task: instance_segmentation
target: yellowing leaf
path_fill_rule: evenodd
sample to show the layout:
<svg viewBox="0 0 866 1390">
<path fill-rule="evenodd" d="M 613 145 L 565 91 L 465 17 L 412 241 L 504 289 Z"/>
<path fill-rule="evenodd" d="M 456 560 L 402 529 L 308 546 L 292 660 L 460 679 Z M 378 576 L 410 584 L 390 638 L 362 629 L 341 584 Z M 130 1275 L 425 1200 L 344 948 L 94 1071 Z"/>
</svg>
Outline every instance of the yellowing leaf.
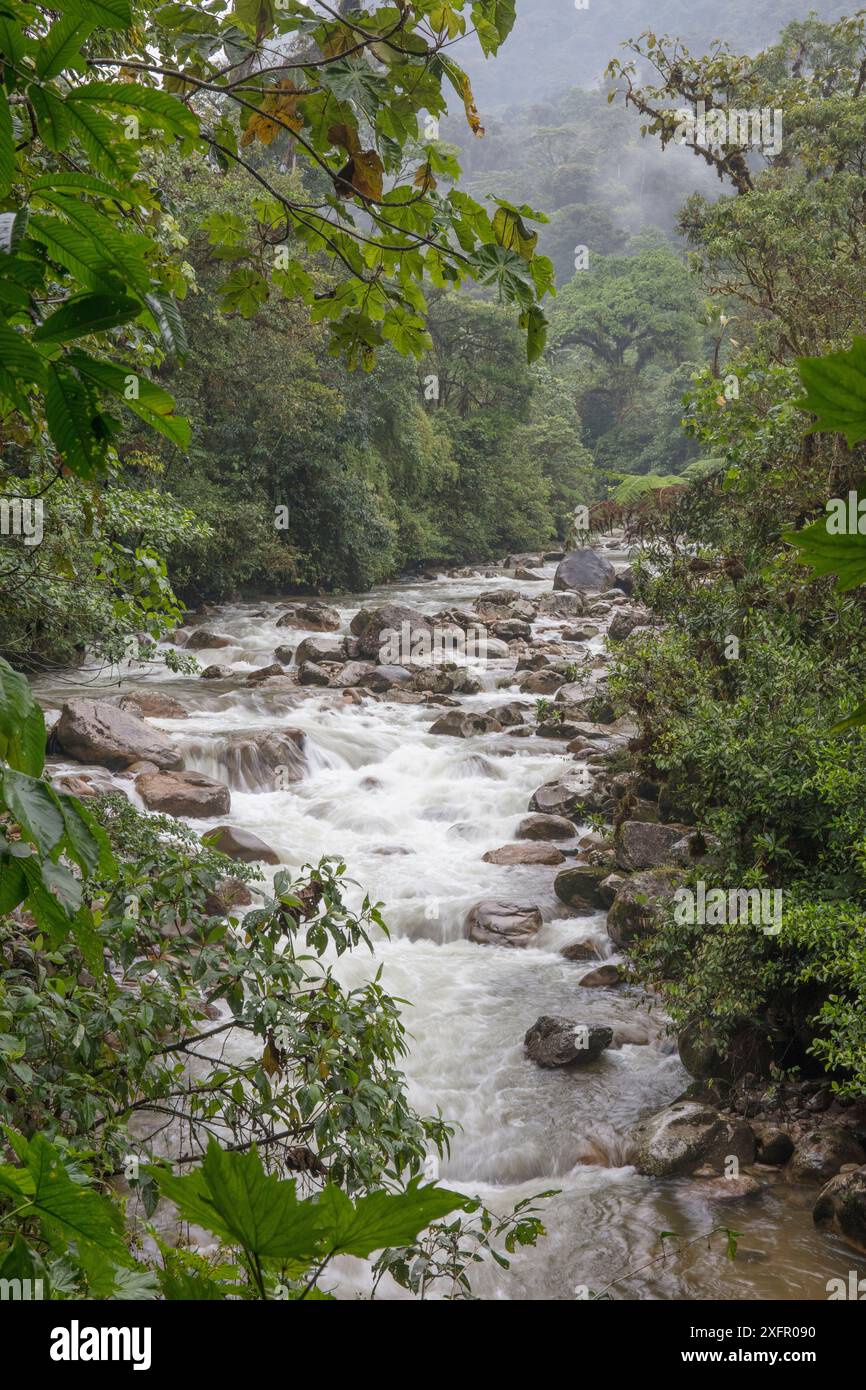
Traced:
<svg viewBox="0 0 866 1390">
<path fill-rule="evenodd" d="M 351 29 L 341 25 L 334 29 L 329 35 L 322 46 L 323 56 L 328 59 L 335 58 L 358 47 L 359 39 Z"/>
<path fill-rule="evenodd" d="M 344 197 L 358 196 L 375 201 L 382 200 L 384 167 L 380 157 L 376 151 L 357 151 L 335 178 L 337 191 Z"/>
<path fill-rule="evenodd" d="M 298 89 L 290 79 L 283 79 L 265 98 L 258 112 L 252 115 L 240 142 L 241 146 L 247 146 L 257 139 L 265 145 L 270 145 L 281 131 L 287 128 L 299 132 L 304 123 L 303 116 L 297 112 L 298 103 L 306 93 Z"/>
<path fill-rule="evenodd" d="M 423 193 L 430 191 L 435 190 L 437 186 L 437 182 L 432 173 L 429 162 L 418 167 L 415 174 L 413 182 L 416 187 L 420 188 Z"/>
<path fill-rule="evenodd" d="M 333 144 L 344 148 L 350 155 L 354 155 L 360 151 L 360 141 L 356 128 L 345 124 L 337 124 L 330 127 L 327 132 L 328 140 Z"/>
<path fill-rule="evenodd" d="M 475 103 L 470 80 L 467 74 L 462 73 L 460 87 L 468 123 L 474 135 L 480 139 L 485 135 L 485 129 L 481 124 L 480 117 Z"/>
</svg>

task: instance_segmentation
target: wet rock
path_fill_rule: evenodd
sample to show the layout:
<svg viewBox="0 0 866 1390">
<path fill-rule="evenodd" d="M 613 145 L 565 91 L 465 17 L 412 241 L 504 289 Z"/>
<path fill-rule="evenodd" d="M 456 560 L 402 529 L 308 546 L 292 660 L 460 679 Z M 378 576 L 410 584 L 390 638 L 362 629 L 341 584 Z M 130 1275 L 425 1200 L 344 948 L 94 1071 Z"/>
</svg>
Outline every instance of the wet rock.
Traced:
<svg viewBox="0 0 866 1390">
<path fill-rule="evenodd" d="M 403 647 L 408 643 L 410 650 L 416 644 L 429 646 L 432 640 L 433 630 L 430 622 L 426 616 L 407 606 L 392 604 L 387 604 L 371 609 L 362 609 L 353 618 L 350 624 L 350 632 L 358 638 L 360 656 L 393 664 L 396 656 L 404 657 Z"/>
<path fill-rule="evenodd" d="M 285 674 L 281 665 L 276 663 L 263 667 L 259 668 L 247 674 L 245 681 L 245 685 L 256 685 L 271 678 L 277 676 L 281 676 Z"/>
<path fill-rule="evenodd" d="M 84 799 L 118 791 L 108 780 L 102 781 L 83 774 L 81 775 L 65 775 L 51 781 L 57 790 L 80 799 Z"/>
<path fill-rule="evenodd" d="M 378 669 L 375 663 L 367 661 L 350 661 L 339 668 L 331 678 L 330 683 L 332 687 L 342 689 L 366 685 L 372 674 Z"/>
<path fill-rule="evenodd" d="M 659 1178 L 689 1175 L 699 1168 L 706 1167 L 719 1174 L 724 1172 L 727 1161 L 734 1156 L 742 1166 L 752 1163 L 755 1156 L 755 1138 L 750 1126 L 743 1120 L 724 1117 L 718 1110 L 699 1102 L 678 1101 L 640 1124 L 632 1133 L 633 1163 L 639 1173 Z"/>
<path fill-rule="evenodd" d="M 531 814 L 522 819 L 516 832 L 516 839 L 521 840 L 547 840 L 562 841 L 574 838 L 576 831 L 574 824 L 564 816 L 544 814 Z"/>
<path fill-rule="evenodd" d="M 342 662 L 346 656 L 346 638 L 323 635 L 314 635 L 304 639 L 298 646 L 295 653 L 295 659 L 299 667 L 308 662 L 318 664 L 329 662 Z"/>
<path fill-rule="evenodd" d="M 371 674 L 364 684 L 367 688 L 376 693 L 381 693 L 397 688 L 404 688 L 413 686 L 413 674 L 403 666 L 389 665 L 381 665 L 374 668 Z"/>
<path fill-rule="evenodd" d="M 790 1182 L 805 1183 L 826 1183 L 838 1174 L 845 1164 L 862 1165 L 866 1159 L 866 1154 L 862 1145 L 849 1130 L 840 1125 L 826 1124 L 820 1128 L 812 1130 L 798 1139 L 794 1153 L 785 1170 L 785 1176 Z"/>
<path fill-rule="evenodd" d="M 546 576 L 522 565 L 515 568 L 515 580 L 542 582 L 546 579 Z"/>
<path fill-rule="evenodd" d="M 735 1177 L 720 1176 L 706 1177 L 697 1173 L 695 1177 L 702 1177 L 699 1196 L 718 1202 L 737 1201 L 758 1195 L 765 1190 L 765 1184 L 752 1174 L 741 1174 Z"/>
<path fill-rule="evenodd" d="M 51 734 L 56 746 L 69 757 L 84 763 L 95 763 L 111 769 L 122 769 L 139 760 L 147 760 L 161 769 L 182 768 L 182 757 L 172 741 L 163 733 L 131 713 L 107 702 L 76 698 L 65 704 Z"/>
<path fill-rule="evenodd" d="M 307 737 L 300 729 L 287 728 L 280 730 L 271 730 L 234 734 L 229 737 L 225 750 L 225 758 L 228 777 L 231 784 L 243 789 L 260 790 L 284 789 L 285 785 L 302 780 L 308 770 L 307 757 Z"/>
<path fill-rule="evenodd" d="M 250 892 L 245 883 L 239 878 L 230 877 L 220 881 L 215 890 L 206 897 L 204 904 L 204 911 L 208 916 L 224 917 L 228 915 L 234 907 L 251 905 L 253 900 Z"/>
<path fill-rule="evenodd" d="M 690 831 L 672 845 L 669 852 L 671 861 L 684 867 L 689 867 L 699 863 L 710 863 L 715 861 L 721 848 L 721 842 L 716 836 L 700 831 Z"/>
<path fill-rule="evenodd" d="M 632 595 L 635 585 L 635 573 L 633 567 L 630 566 L 618 573 L 613 583 L 612 588 L 618 589 L 628 596 Z"/>
<path fill-rule="evenodd" d="M 564 675 L 550 667 L 525 674 L 520 681 L 520 688 L 525 694 L 540 695 L 547 695 L 554 694 L 560 687 L 566 683 Z"/>
<path fill-rule="evenodd" d="M 179 817 L 205 818 L 229 813 L 231 801 L 230 792 L 227 785 L 197 772 L 161 772 L 150 774 L 143 774 L 136 778 L 136 788 L 146 807 L 151 810 Z"/>
<path fill-rule="evenodd" d="M 538 616 L 557 619 L 565 619 L 582 617 L 585 612 L 585 602 L 581 593 L 566 591 L 542 595 L 539 601 Z"/>
<path fill-rule="evenodd" d="M 283 666 L 290 666 L 294 657 L 295 648 L 288 645 L 280 645 L 275 649 L 274 654 L 275 660 Z"/>
<path fill-rule="evenodd" d="M 303 686 L 329 686 L 331 681 L 331 669 L 312 662 L 305 662 L 298 668 L 298 681 Z"/>
<path fill-rule="evenodd" d="M 139 760 L 134 763 L 124 770 L 126 775 L 137 775 L 141 773 L 157 772 L 160 769 L 154 764 L 146 760 Z"/>
<path fill-rule="evenodd" d="M 599 959 L 598 953 L 593 943 L 588 941 L 571 942 L 560 950 L 560 955 L 567 960 L 574 962 L 584 963 L 588 961 L 595 961 Z"/>
<path fill-rule="evenodd" d="M 337 610 L 321 602 L 305 601 L 292 604 L 276 623 L 276 627 L 285 627 L 322 632 L 338 631 L 341 625 L 341 619 Z"/>
<path fill-rule="evenodd" d="M 555 574 L 553 584 L 554 591 L 602 591 L 610 588 L 616 576 L 615 569 L 608 559 L 590 548 L 583 548 L 570 553 L 558 564 Z"/>
<path fill-rule="evenodd" d="M 607 929 L 611 940 L 620 948 L 627 946 L 632 940 L 653 930 L 682 882 L 682 872 L 675 870 L 657 869 L 637 873 L 630 876 L 618 891 L 608 914 Z"/>
<path fill-rule="evenodd" d="M 278 853 L 252 832 L 234 826 L 224 825 L 206 833 L 206 840 L 209 845 L 228 857 L 243 862 L 262 862 L 270 864 L 279 864 L 280 860 Z"/>
<path fill-rule="evenodd" d="M 188 711 L 180 702 L 168 695 L 158 691 L 139 691 L 122 696 L 118 703 L 120 708 L 140 718 L 188 718 Z"/>
<path fill-rule="evenodd" d="M 513 588 L 503 588 L 489 591 L 479 596 L 475 607 L 507 607 L 520 601 L 522 597 L 520 591 Z"/>
<path fill-rule="evenodd" d="M 794 1151 L 794 1142 L 786 1131 L 772 1125 L 754 1126 L 757 1143 L 757 1161 L 762 1164 L 773 1167 L 780 1167 L 786 1163 Z"/>
<path fill-rule="evenodd" d="M 489 716 L 497 720 L 504 729 L 522 725 L 531 706 L 515 701 L 493 707 L 486 712 Z"/>
<path fill-rule="evenodd" d="M 465 922 L 469 939 L 479 944 L 489 944 L 512 948 L 526 947 L 542 926 L 541 912 L 537 907 L 492 900 L 483 900 L 471 909 Z"/>
<path fill-rule="evenodd" d="M 488 715 L 460 709 L 453 709 L 440 716 L 431 727 L 430 733 L 438 735 L 465 738 L 501 731 L 501 726 L 497 720 Z"/>
<path fill-rule="evenodd" d="M 631 871 L 643 870 L 672 862 L 673 847 L 682 839 L 687 828 L 679 825 L 670 825 L 645 821 L 627 820 L 620 825 L 616 838 L 616 860 L 618 867 Z"/>
<path fill-rule="evenodd" d="M 647 613 L 634 609 L 621 608 L 614 615 L 608 627 L 608 635 L 611 640 L 620 641 L 628 637 L 634 629 L 646 624 Z"/>
<path fill-rule="evenodd" d="M 216 633 L 204 628 L 197 628 L 191 634 L 186 643 L 187 650 L 205 650 L 218 649 L 236 645 L 235 639 L 229 636 Z"/>
<path fill-rule="evenodd" d="M 606 905 L 599 886 L 608 876 L 608 868 L 591 865 L 581 864 L 562 870 L 554 879 L 554 890 L 558 899 L 562 902 L 578 911 L 589 911 L 602 910 Z"/>
<path fill-rule="evenodd" d="M 528 810 L 539 813 L 560 816 L 570 815 L 580 807 L 585 805 L 593 787 L 591 776 L 583 770 L 579 770 L 556 781 L 548 783 L 537 789 L 530 800 Z"/>
<path fill-rule="evenodd" d="M 590 972 L 579 980 L 579 986 L 586 988 L 615 987 L 623 981 L 619 968 L 615 965 L 605 964 Z"/>
<path fill-rule="evenodd" d="M 542 844 L 518 843 L 505 845 L 497 849 L 486 852 L 483 856 L 484 862 L 502 865 L 557 865 L 565 862 L 565 856 L 553 846 Z"/>
<path fill-rule="evenodd" d="M 492 629 L 494 636 L 507 642 L 518 639 L 527 640 L 531 637 L 531 627 L 529 622 L 518 618 L 508 618 L 501 621 L 494 623 Z"/>
<path fill-rule="evenodd" d="M 866 1253 L 866 1165 L 836 1175 L 821 1189 L 813 1210 L 813 1221 L 819 1229 L 833 1232 L 841 1236 L 859 1251 Z"/>
<path fill-rule="evenodd" d="M 611 1045 L 613 1033 L 609 1027 L 589 1027 L 562 1016 L 540 1016 L 524 1036 L 524 1047 L 527 1057 L 542 1068 L 549 1069 L 586 1065 L 597 1060 L 601 1053 Z"/>
<path fill-rule="evenodd" d="M 205 680 L 226 679 L 231 677 L 235 674 L 230 666 L 217 664 L 212 664 L 202 670 L 200 678 Z"/>
</svg>

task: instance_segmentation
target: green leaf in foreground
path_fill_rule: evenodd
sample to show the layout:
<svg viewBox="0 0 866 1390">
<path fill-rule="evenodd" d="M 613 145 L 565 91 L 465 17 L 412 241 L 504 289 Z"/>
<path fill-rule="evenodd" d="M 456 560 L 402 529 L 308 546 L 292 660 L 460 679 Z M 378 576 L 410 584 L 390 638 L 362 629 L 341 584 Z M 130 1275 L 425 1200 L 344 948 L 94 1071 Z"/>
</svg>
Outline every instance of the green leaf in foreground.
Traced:
<svg viewBox="0 0 866 1390">
<path fill-rule="evenodd" d="M 866 439 L 866 336 L 854 337 L 851 349 L 814 358 L 798 359 L 799 373 L 807 392 L 806 396 L 795 403 L 802 409 L 813 412 L 817 417 L 813 431 L 835 431 L 844 434 L 850 447 Z"/>
<path fill-rule="evenodd" d="M 811 567 L 816 577 L 832 574 L 837 576 L 836 588 L 838 592 L 844 592 L 866 582 L 866 536 L 858 534 L 832 534 L 828 532 L 826 519 L 821 519 L 798 531 L 784 533 L 783 538 L 798 550 L 801 562 Z"/>
</svg>

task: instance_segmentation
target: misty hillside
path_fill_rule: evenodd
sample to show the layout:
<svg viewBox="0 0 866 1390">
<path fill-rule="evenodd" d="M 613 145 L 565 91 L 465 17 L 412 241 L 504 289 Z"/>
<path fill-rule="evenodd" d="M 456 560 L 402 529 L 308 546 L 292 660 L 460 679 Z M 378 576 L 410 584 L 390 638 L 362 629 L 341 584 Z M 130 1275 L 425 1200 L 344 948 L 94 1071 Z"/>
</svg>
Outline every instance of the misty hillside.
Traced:
<svg viewBox="0 0 866 1390">
<path fill-rule="evenodd" d="M 755 51 L 773 41 L 787 21 L 804 17 L 816 8 L 812 0 L 733 0 L 723 8 L 709 0 L 623 0 L 614 6 L 607 0 L 585 0 L 589 8 L 577 9 L 572 0 L 517 0 L 517 21 L 512 35 L 494 62 L 487 62 L 473 39 L 459 45 L 460 60 L 472 77 L 476 100 L 482 109 L 552 97 L 560 89 L 574 85 L 592 86 L 601 80 L 605 67 L 621 43 L 649 29 L 678 35 L 693 51 L 702 52 L 718 37 L 740 51 Z M 821 18 L 828 21 L 852 10 L 841 3 L 821 3 Z"/>
</svg>

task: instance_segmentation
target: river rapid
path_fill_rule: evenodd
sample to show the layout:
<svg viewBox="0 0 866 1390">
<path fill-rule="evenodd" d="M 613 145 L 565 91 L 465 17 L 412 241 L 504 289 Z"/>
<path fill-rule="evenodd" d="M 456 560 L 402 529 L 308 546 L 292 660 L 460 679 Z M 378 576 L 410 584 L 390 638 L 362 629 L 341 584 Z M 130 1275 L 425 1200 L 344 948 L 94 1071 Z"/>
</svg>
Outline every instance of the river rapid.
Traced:
<svg viewBox="0 0 866 1390">
<path fill-rule="evenodd" d="M 278 644 L 297 645 L 309 632 L 275 626 L 287 601 L 261 598 L 208 612 L 207 626 L 232 638 L 233 645 L 198 658 L 233 666 L 233 679 L 211 681 L 133 666 L 111 677 L 82 670 L 44 679 L 36 690 L 49 714 L 74 694 L 106 699 L 141 688 L 170 692 L 189 709 L 189 718 L 151 721 L 176 741 L 187 767 L 231 783 L 232 807 L 222 821 L 254 832 L 277 850 L 283 863 L 295 871 L 327 854 L 343 857 L 349 875 L 383 906 L 392 937 L 339 962 L 341 979 L 357 984 L 381 965 L 386 989 L 412 1003 L 403 1014 L 412 1045 L 406 1068 L 412 1103 L 425 1113 L 438 1109 L 457 1127 L 451 1157 L 440 1165 L 442 1182 L 480 1196 L 498 1212 L 543 1189 L 561 1189 L 545 1206 L 546 1240 L 516 1255 L 508 1272 L 489 1263 L 472 1274 L 475 1293 L 486 1299 L 575 1299 L 641 1269 L 610 1291 L 616 1299 L 825 1299 L 826 1281 L 866 1267 L 840 1240 L 814 1232 L 810 1216 L 815 1191 L 774 1180 L 758 1197 L 723 1203 L 705 1196 L 697 1179 L 659 1181 L 640 1176 L 625 1162 L 627 1133 L 638 1120 L 672 1101 L 690 1083 L 662 1017 L 633 988 L 578 989 L 582 967 L 559 954 L 565 943 L 592 939 L 605 959 L 616 960 L 602 914 L 575 917 L 553 896 L 554 868 L 483 863 L 483 853 L 510 842 L 536 788 L 577 765 L 560 743 L 503 733 L 462 740 L 429 734 L 440 708 L 378 699 L 349 704 L 338 691 L 304 689 L 299 695 L 244 686 L 243 675 L 271 662 Z M 550 589 L 552 564 L 543 584 L 505 576 L 443 577 L 388 585 L 369 594 L 336 600 L 344 631 L 358 607 L 393 601 L 431 614 L 450 607 L 470 608 L 485 592 L 508 585 L 534 597 Z M 523 1035 L 540 1014 L 576 1015 L 583 1023 L 612 1026 L 625 1041 L 578 1071 L 543 1071 L 524 1057 Z M 227 739 L 234 734 L 290 727 L 308 735 L 305 777 L 282 792 L 227 767 Z M 485 897 L 538 905 L 546 923 L 525 950 L 478 946 L 464 937 L 467 910 Z M 658 1255 L 661 1230 L 696 1237 L 722 1224 L 741 1233 L 737 1258 L 726 1259 L 723 1238 L 701 1243 L 641 1270 Z M 499 683 L 514 671 L 514 659 L 492 661 L 479 673 L 485 689 L 460 701 L 465 708 L 487 711 L 520 693 Z M 353 1298 L 364 1289 L 361 1265 L 347 1260 L 336 1276 L 338 1296 Z M 81 765 L 55 761 L 51 772 L 82 771 Z M 114 777 L 135 802 L 132 779 Z M 601 634 L 582 646 L 602 652 Z M 615 565 L 627 557 L 610 549 Z"/>
</svg>

